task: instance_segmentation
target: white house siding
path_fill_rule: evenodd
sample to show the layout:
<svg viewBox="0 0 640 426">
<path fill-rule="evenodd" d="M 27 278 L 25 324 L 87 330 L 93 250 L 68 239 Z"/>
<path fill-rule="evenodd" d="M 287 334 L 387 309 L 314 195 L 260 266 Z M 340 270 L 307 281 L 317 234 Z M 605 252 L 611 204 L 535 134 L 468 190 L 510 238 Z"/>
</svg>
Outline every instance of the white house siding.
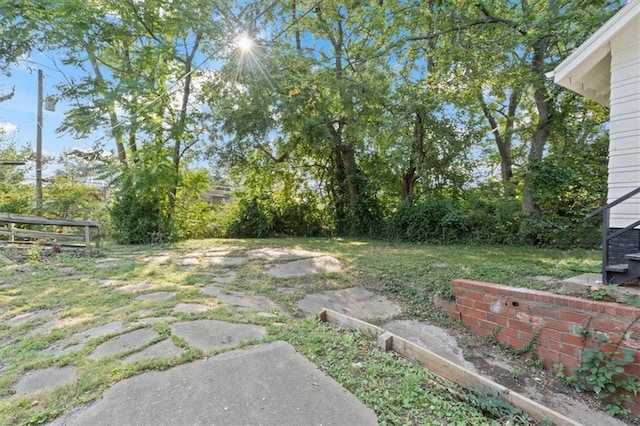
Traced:
<svg viewBox="0 0 640 426">
<path fill-rule="evenodd" d="M 610 202 L 640 186 L 640 17 L 636 17 L 633 24 L 628 26 L 611 40 L 611 82 L 610 105 L 610 140 L 609 157 L 608 200 Z M 615 228 L 624 228 L 640 218 L 640 195 L 612 209 L 610 227 Z"/>
</svg>

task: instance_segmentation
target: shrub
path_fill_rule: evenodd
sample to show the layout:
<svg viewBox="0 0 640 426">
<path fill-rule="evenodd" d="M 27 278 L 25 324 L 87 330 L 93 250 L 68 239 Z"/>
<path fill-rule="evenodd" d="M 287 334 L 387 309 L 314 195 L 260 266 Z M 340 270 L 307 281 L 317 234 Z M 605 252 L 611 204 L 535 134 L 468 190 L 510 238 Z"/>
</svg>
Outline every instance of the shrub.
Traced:
<svg viewBox="0 0 640 426">
<path fill-rule="evenodd" d="M 196 171 L 187 170 L 181 173 L 180 184 L 177 191 L 174 216 L 174 225 L 176 229 L 178 239 L 201 238 L 208 238 L 219 236 L 219 230 L 216 224 L 216 214 L 209 203 L 202 197 L 210 184 L 208 173 L 205 169 Z"/>
<path fill-rule="evenodd" d="M 148 164 L 140 163 L 125 170 L 118 179 L 120 186 L 116 192 L 113 203 L 110 208 L 111 231 L 116 241 L 121 244 L 142 244 L 168 242 L 176 240 L 177 234 L 170 217 L 168 199 L 170 180 L 174 170 L 168 162 L 161 160 L 155 163 Z"/>
<path fill-rule="evenodd" d="M 456 242 L 464 239 L 468 229 L 468 219 L 453 199 L 447 198 L 438 198 L 434 197 L 422 203 L 414 204 L 404 201 L 400 204 L 398 208 L 387 220 L 386 233 L 388 239 L 418 242 Z"/>
<path fill-rule="evenodd" d="M 240 198 L 228 213 L 228 222 L 226 235 L 230 237 L 251 238 L 258 238 L 278 235 L 295 236 L 319 236 L 324 234 L 323 215 L 313 196 L 303 197 L 304 199 L 297 202 L 279 194 L 271 194 L 267 195 L 256 195 Z"/>
<path fill-rule="evenodd" d="M 267 237 L 271 233 L 272 227 L 272 220 L 267 204 L 268 198 L 256 196 L 246 199 L 240 199 L 231 211 L 229 223 L 227 229 L 227 236 L 234 238 L 256 238 Z"/>
</svg>

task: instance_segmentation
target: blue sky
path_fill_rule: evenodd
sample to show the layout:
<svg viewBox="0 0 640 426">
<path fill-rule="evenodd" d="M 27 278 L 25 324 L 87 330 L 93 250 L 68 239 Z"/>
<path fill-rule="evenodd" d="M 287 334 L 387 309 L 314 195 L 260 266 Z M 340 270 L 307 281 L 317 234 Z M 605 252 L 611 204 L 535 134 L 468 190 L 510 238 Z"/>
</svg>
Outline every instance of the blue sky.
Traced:
<svg viewBox="0 0 640 426">
<path fill-rule="evenodd" d="M 0 126 L 5 132 L 5 139 L 13 140 L 19 146 L 31 146 L 35 151 L 37 112 L 37 89 L 38 83 L 37 72 L 38 68 L 43 70 L 44 75 L 43 84 L 43 96 L 56 96 L 55 85 L 64 82 L 62 74 L 53 67 L 52 61 L 42 54 L 35 52 L 30 59 L 22 61 L 19 65 L 12 68 L 10 76 L 0 75 L 0 94 L 8 94 L 15 85 L 15 96 L 10 100 L 0 103 Z M 89 138 L 85 140 L 75 140 L 71 134 L 58 134 L 54 131 L 61 125 L 68 104 L 63 100 L 56 105 L 56 112 L 43 110 L 43 152 L 47 155 L 59 156 L 64 150 L 74 147 L 88 147 L 92 146 L 97 137 Z"/>
</svg>

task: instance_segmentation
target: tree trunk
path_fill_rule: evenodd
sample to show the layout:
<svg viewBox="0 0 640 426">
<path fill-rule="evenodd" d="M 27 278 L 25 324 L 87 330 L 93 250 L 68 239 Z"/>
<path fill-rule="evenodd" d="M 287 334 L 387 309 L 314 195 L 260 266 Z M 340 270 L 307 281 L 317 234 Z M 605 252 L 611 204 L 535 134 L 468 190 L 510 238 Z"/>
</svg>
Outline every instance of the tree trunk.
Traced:
<svg viewBox="0 0 640 426">
<path fill-rule="evenodd" d="M 349 145 L 344 144 L 339 146 L 338 146 L 346 177 L 346 183 L 349 196 L 349 202 L 350 206 L 354 206 L 358 199 L 359 190 L 358 179 L 358 175 L 359 173 L 355 157 L 355 153 L 353 147 Z"/>
<path fill-rule="evenodd" d="M 192 75 L 193 71 L 192 66 L 195 55 L 198 50 L 200 41 L 202 40 L 202 34 L 197 34 L 190 52 L 184 60 L 184 78 L 183 93 L 178 121 L 173 133 L 174 141 L 174 147 L 172 157 L 172 164 L 174 171 L 174 179 L 169 191 L 169 216 L 173 217 L 175 208 L 177 189 L 179 181 L 179 172 L 182 154 L 182 142 L 186 132 L 187 122 L 187 113 L 191 91 Z"/>
<path fill-rule="evenodd" d="M 528 169 L 524 181 L 522 204 L 521 208 L 523 214 L 538 217 L 541 213 L 533 197 L 531 177 L 538 163 L 543 157 L 544 149 L 549 137 L 552 118 L 552 104 L 543 81 L 540 80 L 534 90 L 534 99 L 538 115 L 536 127 L 532 135 L 530 148 L 528 155 Z M 541 76 L 543 71 L 544 64 L 544 60 L 548 46 L 548 38 L 543 38 L 538 42 L 534 48 L 534 55 L 532 61 L 532 69 L 534 76 Z"/>
<path fill-rule="evenodd" d="M 116 113 L 115 105 L 112 100 L 107 106 L 111 129 L 116 145 L 119 162 L 124 165 L 127 165 L 126 152 L 124 146 L 122 129 L 120 127 L 120 123 Z M 87 46 L 86 51 L 94 72 L 97 81 L 104 85 L 104 79 L 97 60 L 91 48 Z"/>
<path fill-rule="evenodd" d="M 512 181 L 513 176 L 511 150 L 514 128 L 515 115 L 519 103 L 520 93 L 519 89 L 514 89 L 509 98 L 508 110 L 506 115 L 504 125 L 504 131 L 500 131 L 500 125 L 486 103 L 482 95 L 478 96 L 483 112 L 490 125 L 500 157 L 501 179 L 505 196 L 510 197 L 514 197 L 515 193 Z"/>
<path fill-rule="evenodd" d="M 413 203 L 415 196 L 415 185 L 418 179 L 416 175 L 416 169 L 411 162 L 409 167 L 405 171 L 402 177 L 402 194 L 401 199 L 408 202 Z"/>
</svg>

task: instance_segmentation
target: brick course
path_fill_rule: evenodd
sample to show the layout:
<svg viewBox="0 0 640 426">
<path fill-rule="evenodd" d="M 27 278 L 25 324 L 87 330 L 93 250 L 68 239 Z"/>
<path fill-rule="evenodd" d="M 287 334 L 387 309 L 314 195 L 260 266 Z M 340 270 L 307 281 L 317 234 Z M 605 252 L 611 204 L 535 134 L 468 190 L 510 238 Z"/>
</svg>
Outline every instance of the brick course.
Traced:
<svg viewBox="0 0 640 426">
<path fill-rule="evenodd" d="M 540 291 L 499 285 L 468 280 L 459 279 L 453 281 L 453 289 L 456 300 L 455 304 L 450 304 L 445 309 L 453 316 L 460 319 L 475 333 L 486 337 L 494 332 L 497 340 L 516 349 L 526 346 L 534 335 L 538 335 L 537 355 L 547 369 L 552 368 L 554 363 L 563 362 L 569 375 L 580 363 L 581 355 L 585 348 L 598 345 L 591 337 L 597 334 L 607 337 L 613 346 L 622 340 L 619 348 L 628 348 L 634 351 L 635 363 L 628 366 L 627 373 L 637 375 L 640 371 L 640 322 L 636 323 L 629 329 L 629 325 L 640 317 L 640 308 L 615 303 L 594 301 Z M 640 415 L 640 394 L 628 408 L 637 415 Z M 626 339 L 622 334 L 627 329 L 632 332 Z"/>
</svg>

